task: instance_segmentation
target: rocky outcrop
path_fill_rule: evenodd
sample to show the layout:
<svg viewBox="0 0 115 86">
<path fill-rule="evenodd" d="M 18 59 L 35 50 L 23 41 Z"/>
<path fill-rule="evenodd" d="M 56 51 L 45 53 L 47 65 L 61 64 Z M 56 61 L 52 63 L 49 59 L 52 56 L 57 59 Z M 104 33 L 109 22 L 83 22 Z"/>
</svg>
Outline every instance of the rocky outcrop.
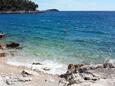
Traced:
<svg viewBox="0 0 115 86">
<path fill-rule="evenodd" d="M 110 72 L 111 74 L 114 70 L 115 72 L 115 61 L 113 60 L 106 60 L 103 64 L 91 65 L 77 64 L 69 64 L 67 70 L 68 71 L 64 74 L 60 75 L 61 78 L 65 79 L 65 81 L 60 81 L 62 82 L 66 83 L 64 84 L 68 86 L 69 85 L 78 84 L 83 83 L 87 81 L 90 83 L 91 82 L 96 82 L 100 80 L 101 79 L 107 79 Z M 87 85 L 90 86 L 94 86 L 92 85 Z M 105 68 L 109 68 L 109 70 L 107 69 Z M 114 73 L 113 75 L 115 75 Z M 80 86 L 82 86 L 81 84 Z M 85 86 L 84 84 L 83 86 Z"/>
</svg>

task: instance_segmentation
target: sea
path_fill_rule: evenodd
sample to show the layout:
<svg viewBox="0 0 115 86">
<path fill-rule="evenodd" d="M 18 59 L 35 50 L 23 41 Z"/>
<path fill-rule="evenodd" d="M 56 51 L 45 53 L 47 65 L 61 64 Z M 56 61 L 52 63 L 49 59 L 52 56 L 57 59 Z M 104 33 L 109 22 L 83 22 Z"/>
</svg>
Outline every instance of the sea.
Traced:
<svg viewBox="0 0 115 86">
<path fill-rule="evenodd" d="M 115 12 L 109 11 L 61 11 L 59 12 L 51 12 L 41 13 L 35 14 L 37 13 L 29 14 L 0 14 L 0 32 L 2 32 L 6 33 L 7 37 L 4 39 L 0 40 L 0 43 L 5 43 L 16 42 L 21 44 L 23 48 L 21 49 L 16 50 L 16 55 L 14 56 L 10 56 L 10 57 L 7 62 L 8 63 L 14 65 L 21 65 L 30 67 L 30 65 L 34 62 L 39 62 L 44 65 L 42 66 L 34 66 L 36 67 L 31 66 L 31 67 L 36 69 L 37 68 L 43 70 L 43 67 L 53 69 L 48 73 L 56 74 L 64 72 L 61 70 L 66 70 L 66 65 L 71 64 L 81 64 L 79 63 L 90 64 L 103 63 L 105 59 L 114 59 L 115 57 Z"/>
</svg>

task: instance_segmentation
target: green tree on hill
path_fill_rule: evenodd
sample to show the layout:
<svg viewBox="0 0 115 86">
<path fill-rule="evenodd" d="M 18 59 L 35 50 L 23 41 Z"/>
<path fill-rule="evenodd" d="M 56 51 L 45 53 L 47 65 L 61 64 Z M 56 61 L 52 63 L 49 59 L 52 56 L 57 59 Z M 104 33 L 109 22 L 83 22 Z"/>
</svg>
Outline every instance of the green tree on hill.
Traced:
<svg viewBox="0 0 115 86">
<path fill-rule="evenodd" d="M 38 5 L 33 2 L 29 0 L 0 0 L 0 11 L 35 11 L 38 7 Z"/>
</svg>

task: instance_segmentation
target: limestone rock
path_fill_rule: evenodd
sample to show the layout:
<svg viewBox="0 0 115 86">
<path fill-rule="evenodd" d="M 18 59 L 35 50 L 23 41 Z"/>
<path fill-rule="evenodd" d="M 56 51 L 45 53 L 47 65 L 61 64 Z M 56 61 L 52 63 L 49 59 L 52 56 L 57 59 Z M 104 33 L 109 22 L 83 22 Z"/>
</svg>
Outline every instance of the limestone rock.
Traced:
<svg viewBox="0 0 115 86">
<path fill-rule="evenodd" d="M 67 85 L 79 84 L 88 80 L 90 80 L 95 81 L 99 79 L 98 77 L 93 74 L 93 73 L 88 71 L 89 68 L 83 66 L 86 66 L 82 64 L 75 64 L 77 65 L 71 64 L 69 66 L 68 64 L 68 69 L 66 73 L 59 76 L 62 78 L 66 78 L 64 79 L 69 83 Z"/>
<path fill-rule="evenodd" d="M 107 61 L 106 59 L 103 65 L 104 68 L 115 68 L 115 60 L 109 59 Z"/>
</svg>

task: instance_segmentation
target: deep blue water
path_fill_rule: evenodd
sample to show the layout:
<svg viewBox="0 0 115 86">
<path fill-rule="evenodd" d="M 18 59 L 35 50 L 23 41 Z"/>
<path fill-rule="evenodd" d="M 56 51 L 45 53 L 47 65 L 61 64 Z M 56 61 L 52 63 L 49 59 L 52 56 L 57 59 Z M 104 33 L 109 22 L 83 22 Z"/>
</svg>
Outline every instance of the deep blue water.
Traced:
<svg viewBox="0 0 115 86">
<path fill-rule="evenodd" d="M 0 14 L 0 31 L 8 34 L 8 36 L 6 39 L 0 40 L 1 43 L 15 41 L 20 43 L 23 45 L 23 49 L 19 50 L 19 54 L 25 57 L 20 58 L 17 58 L 17 61 L 21 60 L 23 61 L 28 59 L 32 60 L 33 59 L 41 59 L 45 60 L 46 59 L 55 60 L 63 63 L 71 63 L 92 62 L 101 62 L 105 59 L 108 58 L 115 58 L 115 12 L 48 12 L 50 13 L 30 14 Z"/>
</svg>

